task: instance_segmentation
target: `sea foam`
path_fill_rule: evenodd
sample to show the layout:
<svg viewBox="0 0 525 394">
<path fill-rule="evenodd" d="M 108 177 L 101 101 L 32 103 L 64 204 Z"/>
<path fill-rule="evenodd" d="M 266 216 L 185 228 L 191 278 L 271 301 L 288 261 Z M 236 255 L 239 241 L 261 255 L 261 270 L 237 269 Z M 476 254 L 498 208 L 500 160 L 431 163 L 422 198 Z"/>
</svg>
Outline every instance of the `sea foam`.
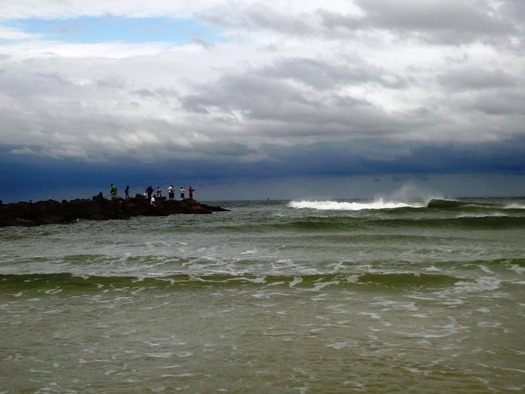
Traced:
<svg viewBox="0 0 525 394">
<path fill-rule="evenodd" d="M 353 211 L 379 209 L 390 209 L 411 207 L 416 208 L 424 206 L 425 205 L 411 204 L 401 202 L 383 201 L 383 199 L 378 200 L 355 202 L 351 202 L 333 201 L 329 200 L 325 201 L 291 201 L 289 204 L 290 207 L 300 209 L 330 210 L 338 210 Z"/>
</svg>

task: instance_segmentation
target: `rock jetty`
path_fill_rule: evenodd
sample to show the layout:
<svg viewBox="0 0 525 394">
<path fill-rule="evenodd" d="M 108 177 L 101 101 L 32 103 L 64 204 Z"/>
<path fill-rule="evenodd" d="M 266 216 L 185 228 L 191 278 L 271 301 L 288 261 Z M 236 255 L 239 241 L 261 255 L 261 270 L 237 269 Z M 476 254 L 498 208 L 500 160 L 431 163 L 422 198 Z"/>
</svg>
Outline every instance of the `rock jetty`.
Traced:
<svg viewBox="0 0 525 394">
<path fill-rule="evenodd" d="M 60 202 L 52 200 L 35 202 L 23 202 L 4 204 L 0 201 L 0 227 L 11 226 L 36 226 L 48 224 L 62 224 L 71 223 L 81 220 L 103 220 L 126 219 L 141 216 L 167 216 L 177 214 L 210 214 L 214 212 L 228 210 L 220 207 L 210 206 L 191 199 L 175 200 L 169 200 L 159 197 L 153 207 L 144 196 L 136 194 L 136 198 L 108 200 L 99 195 L 89 199 L 79 199 L 68 201 L 64 200 Z"/>
</svg>

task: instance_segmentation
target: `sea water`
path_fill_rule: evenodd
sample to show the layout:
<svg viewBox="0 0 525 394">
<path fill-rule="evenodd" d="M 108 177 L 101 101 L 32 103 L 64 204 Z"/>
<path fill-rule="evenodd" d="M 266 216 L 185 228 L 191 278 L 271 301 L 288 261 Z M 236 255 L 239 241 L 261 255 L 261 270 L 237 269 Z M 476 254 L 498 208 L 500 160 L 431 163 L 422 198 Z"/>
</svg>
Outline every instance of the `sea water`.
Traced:
<svg viewBox="0 0 525 394">
<path fill-rule="evenodd" d="M 132 392 L 337 393 L 358 392 L 425 393 L 519 392 L 525 389 L 525 199 L 464 199 L 460 200 L 370 201 L 244 201 L 215 203 L 231 210 L 210 215 L 181 215 L 113 221 L 80 221 L 74 224 L 0 229 L 0 393 L 127 393 Z"/>
</svg>

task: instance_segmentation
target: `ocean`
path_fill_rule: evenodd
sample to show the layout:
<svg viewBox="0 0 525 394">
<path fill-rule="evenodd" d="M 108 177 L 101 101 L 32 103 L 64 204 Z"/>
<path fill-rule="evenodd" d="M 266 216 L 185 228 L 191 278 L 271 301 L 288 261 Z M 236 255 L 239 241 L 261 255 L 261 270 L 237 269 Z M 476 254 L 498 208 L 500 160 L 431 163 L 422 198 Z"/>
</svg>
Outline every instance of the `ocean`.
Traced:
<svg viewBox="0 0 525 394">
<path fill-rule="evenodd" d="M 496 393 L 525 391 L 525 198 L 440 200 L 252 201 L 206 202 L 231 210 L 207 215 L 181 215 L 113 221 L 80 221 L 74 224 L 0 229 L 0 393 L 172 393 L 176 392 L 199 393 Z"/>
</svg>

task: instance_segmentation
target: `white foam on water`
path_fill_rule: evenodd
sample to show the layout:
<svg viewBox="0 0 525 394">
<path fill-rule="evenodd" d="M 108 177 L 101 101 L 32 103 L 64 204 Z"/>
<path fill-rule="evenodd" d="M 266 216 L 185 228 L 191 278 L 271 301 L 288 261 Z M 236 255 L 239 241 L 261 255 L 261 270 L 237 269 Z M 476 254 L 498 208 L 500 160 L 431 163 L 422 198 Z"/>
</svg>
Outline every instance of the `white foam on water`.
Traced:
<svg viewBox="0 0 525 394">
<path fill-rule="evenodd" d="M 62 310 L 58 309 L 55 309 L 51 310 L 47 310 L 42 313 L 46 314 L 58 314 L 63 312 Z"/>
<path fill-rule="evenodd" d="M 460 218 L 479 218 L 498 217 L 510 217 L 509 215 L 500 213 L 495 213 L 475 214 L 463 213 L 465 214 L 460 214 L 455 217 Z"/>
<path fill-rule="evenodd" d="M 489 274 L 493 274 L 495 273 L 486 266 L 482 265 L 480 265 L 480 269 L 485 273 Z"/>
<path fill-rule="evenodd" d="M 515 203 L 511 203 L 511 204 L 506 205 L 502 208 L 507 209 L 525 209 L 525 205 Z"/>
<path fill-rule="evenodd" d="M 348 341 L 343 341 L 345 342 L 337 342 L 326 345 L 328 347 L 333 349 L 340 350 L 351 346 Z"/>
<path fill-rule="evenodd" d="M 410 207 L 417 208 L 421 208 L 427 205 L 420 203 L 421 204 L 413 203 L 410 204 L 405 202 L 384 201 L 383 199 L 363 202 L 346 202 L 326 200 L 327 201 L 310 201 L 306 200 L 298 201 L 292 201 L 288 204 L 291 208 L 302 209 L 328 210 L 351 211 L 369 210 L 390 209 Z"/>
<path fill-rule="evenodd" d="M 494 322 L 481 321 L 476 324 L 480 327 L 487 328 L 496 328 L 501 327 L 502 324 L 499 322 Z"/>
<path fill-rule="evenodd" d="M 516 264 L 509 264 L 508 267 L 509 270 L 512 271 L 516 272 L 516 273 L 521 275 L 521 274 L 525 273 L 525 268 L 522 267 Z"/>
<path fill-rule="evenodd" d="M 358 315 L 367 316 L 371 318 L 372 319 L 379 319 L 382 317 L 379 314 L 371 312 L 359 312 Z"/>
<path fill-rule="evenodd" d="M 63 291 L 62 290 L 61 288 L 57 288 L 53 289 L 50 289 L 45 291 L 45 294 L 50 295 L 54 295 L 59 293 Z"/>
<path fill-rule="evenodd" d="M 339 283 L 338 281 L 331 281 L 329 282 L 325 282 L 316 284 L 315 287 L 310 291 L 318 292 L 328 286 L 340 284 Z"/>
<path fill-rule="evenodd" d="M 171 358 L 173 355 L 173 353 L 169 352 L 163 352 L 159 353 L 145 353 L 146 356 L 154 358 Z"/>
<path fill-rule="evenodd" d="M 455 285 L 457 285 L 457 289 L 461 292 L 471 293 L 472 292 L 493 291 L 499 289 L 501 284 L 501 280 L 491 277 L 482 277 L 473 282 L 459 282 Z"/>
</svg>

